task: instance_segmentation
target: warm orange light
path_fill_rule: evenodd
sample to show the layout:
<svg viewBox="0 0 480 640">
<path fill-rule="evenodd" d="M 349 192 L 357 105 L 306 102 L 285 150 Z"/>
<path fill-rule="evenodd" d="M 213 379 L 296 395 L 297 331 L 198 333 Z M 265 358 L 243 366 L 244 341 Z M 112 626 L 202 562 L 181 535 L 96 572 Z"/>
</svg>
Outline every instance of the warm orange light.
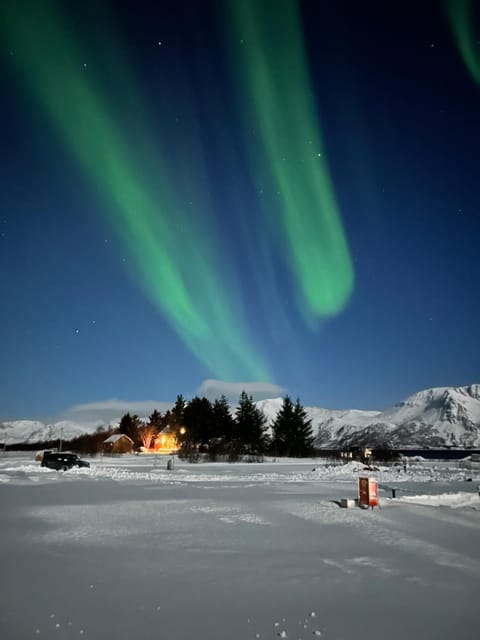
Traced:
<svg viewBox="0 0 480 640">
<path fill-rule="evenodd" d="M 179 444 L 176 437 L 174 433 L 160 433 L 154 441 L 153 446 L 153 451 L 157 453 L 176 453 L 179 449 Z"/>
</svg>

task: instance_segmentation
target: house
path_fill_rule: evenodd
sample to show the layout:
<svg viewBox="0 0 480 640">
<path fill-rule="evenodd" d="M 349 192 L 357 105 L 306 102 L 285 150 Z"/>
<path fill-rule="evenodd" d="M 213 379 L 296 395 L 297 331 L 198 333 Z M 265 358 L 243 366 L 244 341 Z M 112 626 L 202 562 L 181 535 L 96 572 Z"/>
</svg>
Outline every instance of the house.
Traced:
<svg viewBox="0 0 480 640">
<path fill-rule="evenodd" d="M 179 443 L 177 437 L 177 431 L 168 426 L 160 432 L 156 437 L 153 442 L 153 451 L 157 453 L 164 453 L 168 454 L 175 453 L 179 450 Z"/>
<path fill-rule="evenodd" d="M 132 453 L 134 449 L 134 443 L 132 439 L 128 436 L 124 434 L 115 434 L 108 437 L 103 443 L 104 447 L 104 452 L 107 453 L 123 454 L 124 453 Z"/>
</svg>

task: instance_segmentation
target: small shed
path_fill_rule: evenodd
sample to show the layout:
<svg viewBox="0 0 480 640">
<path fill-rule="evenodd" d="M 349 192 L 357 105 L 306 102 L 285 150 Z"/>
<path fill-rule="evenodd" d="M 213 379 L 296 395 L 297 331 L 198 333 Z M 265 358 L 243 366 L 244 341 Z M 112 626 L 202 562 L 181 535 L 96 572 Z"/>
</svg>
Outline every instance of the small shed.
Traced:
<svg viewBox="0 0 480 640">
<path fill-rule="evenodd" d="M 114 453 L 119 454 L 128 453 L 132 453 L 134 449 L 134 443 L 132 439 L 125 434 L 115 434 L 108 437 L 104 442 L 104 453 Z"/>
</svg>

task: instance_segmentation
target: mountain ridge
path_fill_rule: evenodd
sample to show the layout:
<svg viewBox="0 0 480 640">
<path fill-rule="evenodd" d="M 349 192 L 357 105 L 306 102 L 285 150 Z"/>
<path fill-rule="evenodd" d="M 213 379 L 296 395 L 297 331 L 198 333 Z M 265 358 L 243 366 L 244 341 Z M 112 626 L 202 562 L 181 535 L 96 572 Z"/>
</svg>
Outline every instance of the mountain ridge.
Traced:
<svg viewBox="0 0 480 640">
<path fill-rule="evenodd" d="M 320 448 L 339 448 L 355 446 L 387 446 L 397 448 L 432 448 L 437 447 L 480 448 L 480 383 L 459 387 L 441 387 L 426 389 L 413 394 L 397 404 L 383 411 L 351 409 L 343 410 L 331 410 L 319 407 L 305 407 L 308 416 L 312 423 L 316 446 Z M 67 441 L 86 433 L 92 433 L 103 424 L 101 420 L 90 420 L 84 423 L 66 420 L 50 423 L 34 420 L 3 421 L 0 425 L 0 441 L 9 445 L 43 442 L 62 438 Z M 282 397 L 256 401 L 256 406 L 265 414 L 268 424 L 272 423 L 283 402 Z M 104 427 L 116 427 L 121 415 L 117 420 L 112 420 Z"/>
</svg>

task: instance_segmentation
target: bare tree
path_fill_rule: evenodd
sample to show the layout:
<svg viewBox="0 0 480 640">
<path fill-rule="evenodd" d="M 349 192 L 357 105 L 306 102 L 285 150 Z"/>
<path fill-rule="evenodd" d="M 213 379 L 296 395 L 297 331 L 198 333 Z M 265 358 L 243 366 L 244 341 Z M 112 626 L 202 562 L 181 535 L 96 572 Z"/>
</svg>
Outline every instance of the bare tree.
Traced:
<svg viewBox="0 0 480 640">
<path fill-rule="evenodd" d="M 145 425 L 139 429 L 139 433 L 142 444 L 145 449 L 150 449 L 154 438 L 157 433 L 157 429 L 151 425 Z"/>
</svg>

